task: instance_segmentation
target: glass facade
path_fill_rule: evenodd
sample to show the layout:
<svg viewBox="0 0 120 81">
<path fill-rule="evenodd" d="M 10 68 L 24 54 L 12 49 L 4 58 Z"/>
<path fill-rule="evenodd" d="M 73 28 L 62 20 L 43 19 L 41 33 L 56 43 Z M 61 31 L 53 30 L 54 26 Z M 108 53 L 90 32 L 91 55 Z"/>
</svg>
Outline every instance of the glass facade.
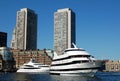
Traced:
<svg viewBox="0 0 120 81">
<path fill-rule="evenodd" d="M 0 47 L 6 47 L 7 45 L 7 33 L 3 32 L 0 32 Z"/>
<path fill-rule="evenodd" d="M 1 47 L 0 50 L 0 54 L 2 55 L 2 59 L 5 60 L 13 60 L 13 58 L 12 53 L 11 53 L 9 48 L 5 47 Z"/>
</svg>

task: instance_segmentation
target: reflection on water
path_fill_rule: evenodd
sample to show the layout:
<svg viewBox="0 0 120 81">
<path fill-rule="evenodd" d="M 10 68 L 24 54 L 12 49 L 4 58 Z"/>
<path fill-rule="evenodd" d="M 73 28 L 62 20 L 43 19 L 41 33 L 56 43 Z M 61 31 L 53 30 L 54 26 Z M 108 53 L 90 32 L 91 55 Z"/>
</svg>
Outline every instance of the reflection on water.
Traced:
<svg viewBox="0 0 120 81">
<path fill-rule="evenodd" d="M 91 77 L 85 76 L 87 77 L 83 76 L 85 77 L 81 76 L 63 76 L 51 75 L 52 79 L 52 81 L 100 81 L 100 79 L 96 77 Z"/>
<path fill-rule="evenodd" d="M 28 73 L 30 74 L 26 73 L 0 73 L 0 81 L 120 81 L 120 73 L 101 73 L 96 75 L 98 76 L 93 77 L 89 77 L 75 76 L 62 76 L 56 75 L 42 74 Z"/>
<path fill-rule="evenodd" d="M 27 75 L 29 74 L 21 73 L 22 74 L 16 73 L 18 74 L 14 74 L 14 81 L 32 81 L 30 76 Z"/>
<path fill-rule="evenodd" d="M 23 74 L 13 73 L 1 73 L 0 76 L 0 81 L 31 81 L 27 74 Z"/>
</svg>

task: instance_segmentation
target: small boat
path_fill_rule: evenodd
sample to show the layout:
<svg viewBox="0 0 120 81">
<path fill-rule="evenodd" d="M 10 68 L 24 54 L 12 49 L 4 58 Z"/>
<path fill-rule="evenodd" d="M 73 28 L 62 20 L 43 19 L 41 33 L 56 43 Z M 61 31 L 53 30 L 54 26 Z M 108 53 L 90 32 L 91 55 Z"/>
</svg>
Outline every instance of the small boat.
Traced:
<svg viewBox="0 0 120 81">
<path fill-rule="evenodd" d="M 45 65 L 41 63 L 38 63 L 35 59 L 31 59 L 28 63 L 23 64 L 17 71 L 18 72 L 23 72 L 27 73 L 25 72 L 34 73 L 49 73 L 50 66 L 49 65 Z"/>
<path fill-rule="evenodd" d="M 97 60 L 91 55 L 83 49 L 81 48 L 77 48 L 75 44 L 73 44 L 74 48 L 70 48 L 66 49 L 62 55 L 57 55 L 57 54 L 55 51 L 54 54 L 50 69 L 50 74 L 63 75 L 70 75 L 68 76 L 72 75 L 73 77 L 73 75 L 78 76 L 85 76 L 83 75 L 87 76 L 85 75 L 90 76 L 94 76 L 94 75 L 102 65 L 102 62 Z"/>
</svg>

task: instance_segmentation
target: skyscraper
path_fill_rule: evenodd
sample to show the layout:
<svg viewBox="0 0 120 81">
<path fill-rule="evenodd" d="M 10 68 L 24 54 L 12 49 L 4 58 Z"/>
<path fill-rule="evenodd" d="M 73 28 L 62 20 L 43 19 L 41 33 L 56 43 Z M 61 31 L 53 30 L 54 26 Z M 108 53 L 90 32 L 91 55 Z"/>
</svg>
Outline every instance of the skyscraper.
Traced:
<svg viewBox="0 0 120 81">
<path fill-rule="evenodd" d="M 75 29 L 75 14 L 71 9 L 67 8 L 63 9 L 60 9 L 56 12 L 54 14 L 54 50 L 58 55 L 62 54 L 65 49 L 68 48 L 72 47 L 73 46 L 72 43 L 76 43 L 76 36 L 75 32 L 76 34 Z"/>
<path fill-rule="evenodd" d="M 15 49 L 21 49 L 26 50 L 33 49 L 37 49 L 37 15 L 33 10 L 26 8 L 25 8 L 21 9 L 21 10 L 17 12 L 17 20 L 15 29 L 14 29 L 12 38 L 11 47 Z"/>
<path fill-rule="evenodd" d="M 0 32 L 0 47 L 7 47 L 7 33 L 3 32 Z"/>
</svg>

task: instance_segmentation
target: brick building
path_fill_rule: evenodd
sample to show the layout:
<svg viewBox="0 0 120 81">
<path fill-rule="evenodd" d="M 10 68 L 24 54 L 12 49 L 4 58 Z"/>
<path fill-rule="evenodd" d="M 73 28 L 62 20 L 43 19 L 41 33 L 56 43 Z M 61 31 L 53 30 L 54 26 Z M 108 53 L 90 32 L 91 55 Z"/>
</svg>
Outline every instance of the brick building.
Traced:
<svg viewBox="0 0 120 81">
<path fill-rule="evenodd" d="M 29 62 L 31 58 L 35 58 L 37 61 L 38 62 L 45 64 L 46 64 L 50 65 L 52 60 L 52 58 L 47 54 L 46 50 L 13 50 L 12 48 L 11 52 L 13 53 L 13 56 L 16 62 L 16 66 L 17 68 L 24 64 L 25 63 Z"/>
</svg>

